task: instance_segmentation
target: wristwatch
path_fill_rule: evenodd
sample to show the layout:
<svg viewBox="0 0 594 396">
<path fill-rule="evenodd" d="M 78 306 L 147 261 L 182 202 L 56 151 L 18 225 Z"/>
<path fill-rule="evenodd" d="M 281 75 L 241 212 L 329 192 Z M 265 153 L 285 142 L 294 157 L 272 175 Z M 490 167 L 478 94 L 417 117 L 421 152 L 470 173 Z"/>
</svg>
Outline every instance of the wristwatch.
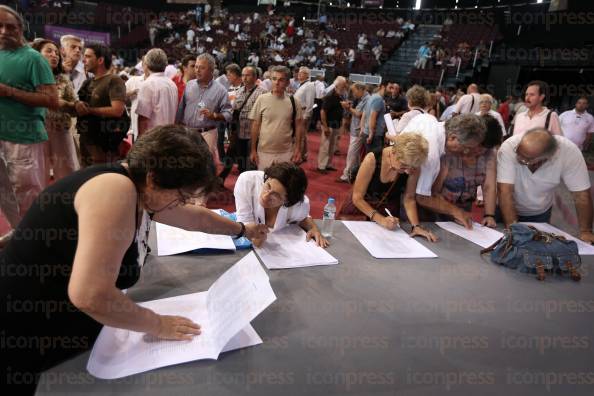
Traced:
<svg viewBox="0 0 594 396">
<path fill-rule="evenodd" d="M 234 239 L 238 239 L 244 236 L 245 235 L 246 229 L 245 224 L 242 222 L 237 222 L 239 223 L 241 227 L 241 231 L 234 237 Z"/>
</svg>

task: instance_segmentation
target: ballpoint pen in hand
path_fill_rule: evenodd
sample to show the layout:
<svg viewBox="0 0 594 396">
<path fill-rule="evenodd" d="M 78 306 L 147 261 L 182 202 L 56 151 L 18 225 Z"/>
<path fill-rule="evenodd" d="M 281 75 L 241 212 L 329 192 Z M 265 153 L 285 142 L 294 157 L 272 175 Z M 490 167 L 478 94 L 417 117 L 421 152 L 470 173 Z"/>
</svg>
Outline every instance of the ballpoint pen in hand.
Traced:
<svg viewBox="0 0 594 396">
<path fill-rule="evenodd" d="M 394 218 L 394 217 L 389 210 L 390 209 L 385 208 L 385 211 L 388 216 Z M 399 220 L 396 218 L 395 217 L 397 225 L 399 225 Z"/>
</svg>

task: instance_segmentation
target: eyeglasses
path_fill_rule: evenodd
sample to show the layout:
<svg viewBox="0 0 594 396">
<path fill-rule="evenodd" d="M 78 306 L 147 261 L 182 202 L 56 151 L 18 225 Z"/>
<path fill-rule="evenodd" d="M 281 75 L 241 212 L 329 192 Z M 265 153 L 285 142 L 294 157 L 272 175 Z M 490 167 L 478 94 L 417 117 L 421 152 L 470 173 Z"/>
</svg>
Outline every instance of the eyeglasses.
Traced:
<svg viewBox="0 0 594 396">
<path fill-rule="evenodd" d="M 513 150 L 516 154 L 516 158 L 518 162 L 519 163 L 526 166 L 534 165 L 547 160 L 549 156 L 545 155 L 542 155 L 534 158 L 530 158 L 526 157 L 520 153 L 518 151 L 518 147 L 517 147 Z"/>
<path fill-rule="evenodd" d="M 280 204 L 284 204 L 286 201 L 286 196 L 284 196 L 278 192 L 273 190 L 271 185 L 269 181 L 265 181 L 263 189 L 263 193 L 270 197 L 270 200 Z"/>
<path fill-rule="evenodd" d="M 395 166 L 393 161 L 394 159 L 393 157 L 395 156 L 393 151 L 391 151 L 389 157 L 390 167 L 395 170 L 402 171 L 407 173 L 414 172 L 417 168 L 417 167 L 406 164 L 400 161 L 396 161 L 398 166 Z"/>
</svg>

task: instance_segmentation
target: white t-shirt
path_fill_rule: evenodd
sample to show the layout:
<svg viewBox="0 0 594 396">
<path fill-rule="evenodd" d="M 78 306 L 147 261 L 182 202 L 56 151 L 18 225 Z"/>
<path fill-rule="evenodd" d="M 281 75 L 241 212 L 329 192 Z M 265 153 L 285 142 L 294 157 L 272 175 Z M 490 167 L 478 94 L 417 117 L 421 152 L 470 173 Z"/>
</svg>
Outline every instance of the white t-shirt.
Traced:
<svg viewBox="0 0 594 396">
<path fill-rule="evenodd" d="M 174 123 L 178 106 L 178 92 L 177 87 L 173 81 L 165 76 L 164 73 L 151 73 L 141 86 L 138 95 L 138 102 L 136 110 L 137 114 L 149 119 L 148 128 L 152 128 L 156 126 L 165 125 Z"/>
<path fill-rule="evenodd" d="M 425 196 L 431 196 L 432 187 L 439 173 L 441 156 L 445 154 L 445 130 L 444 123 L 438 122 L 436 118 L 428 113 L 415 116 L 401 133 L 412 132 L 416 132 L 421 134 L 428 141 L 429 145 L 428 157 L 424 164 L 422 165 L 416 189 L 417 194 Z"/>
<path fill-rule="evenodd" d="M 424 110 L 414 107 L 407 112 L 402 115 L 395 129 L 397 134 L 401 133 L 409 123 L 411 120 L 420 115 L 425 113 Z"/>
<path fill-rule="evenodd" d="M 264 171 L 246 171 L 239 176 L 234 187 L 234 193 L 236 209 L 237 221 L 245 223 L 254 223 L 265 224 L 265 210 L 260 204 L 259 198 L 264 184 Z M 277 231 L 291 224 L 296 224 L 307 218 L 309 215 L 310 206 L 308 197 L 304 196 L 303 202 L 298 203 L 290 207 L 280 206 L 272 232 Z"/>
<path fill-rule="evenodd" d="M 584 142 L 588 133 L 594 133 L 594 117 L 590 114 L 587 111 L 581 114 L 577 113 L 574 108 L 573 110 L 567 111 L 563 113 L 559 117 L 564 136 L 573 142 L 582 150 Z"/>
<path fill-rule="evenodd" d="M 311 119 L 313 108 L 314 102 L 316 98 L 316 87 L 315 83 L 311 81 L 307 81 L 300 86 L 297 90 L 294 96 L 298 99 L 301 104 L 304 111 L 304 118 Z"/>
<path fill-rule="evenodd" d="M 513 135 L 522 135 L 531 129 L 539 127 L 544 128 L 546 124 L 546 119 L 550 111 L 551 113 L 548 129 L 551 133 L 558 135 L 563 135 L 558 114 L 544 107 L 541 112 L 531 117 L 529 115 L 529 111 L 517 113 L 514 119 L 514 124 Z"/>
<path fill-rule="evenodd" d="M 475 113 L 479 111 L 480 94 L 476 93 L 471 94 L 467 94 L 461 97 L 457 103 L 456 102 L 455 112 L 459 114 Z"/>
<path fill-rule="evenodd" d="M 130 116 L 131 120 L 131 129 L 134 135 L 135 140 L 138 136 L 138 115 L 136 111 L 138 102 L 138 93 L 132 97 L 131 102 Z M 132 76 L 125 82 L 127 94 L 135 90 L 140 90 L 141 85 L 144 83 L 145 79 L 144 74 L 139 76 Z"/>
<path fill-rule="evenodd" d="M 558 143 L 558 151 L 532 174 L 527 166 L 518 163 L 515 151 L 523 136 L 519 135 L 510 138 L 503 143 L 498 153 L 497 160 L 497 183 L 514 184 L 514 201 L 518 215 L 531 216 L 542 214 L 552 207 L 556 187 L 563 181 L 569 190 L 573 192 L 587 190 L 591 186 L 587 167 L 583 156 L 578 147 L 565 137 L 554 136 Z"/>
</svg>

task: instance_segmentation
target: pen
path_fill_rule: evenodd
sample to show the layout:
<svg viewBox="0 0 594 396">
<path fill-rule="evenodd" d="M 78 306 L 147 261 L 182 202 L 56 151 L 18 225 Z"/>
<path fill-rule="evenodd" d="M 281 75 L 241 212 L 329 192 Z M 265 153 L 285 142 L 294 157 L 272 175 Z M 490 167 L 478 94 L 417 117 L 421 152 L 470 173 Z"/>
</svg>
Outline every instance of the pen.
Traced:
<svg viewBox="0 0 594 396">
<path fill-rule="evenodd" d="M 391 213 L 387 208 L 385 208 L 385 212 L 386 212 L 388 216 L 393 217 L 394 217 Z"/>
</svg>

